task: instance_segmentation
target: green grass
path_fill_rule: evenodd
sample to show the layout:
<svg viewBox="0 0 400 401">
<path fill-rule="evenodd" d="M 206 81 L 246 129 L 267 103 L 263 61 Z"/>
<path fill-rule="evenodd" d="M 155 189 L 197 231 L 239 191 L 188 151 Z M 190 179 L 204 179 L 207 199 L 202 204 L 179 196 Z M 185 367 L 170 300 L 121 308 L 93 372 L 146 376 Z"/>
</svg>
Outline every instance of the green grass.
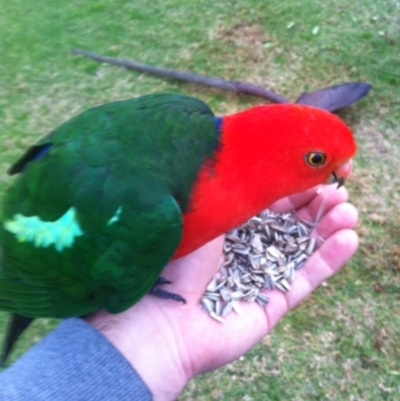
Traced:
<svg viewBox="0 0 400 401">
<path fill-rule="evenodd" d="M 147 1 L 99 0 L 95 2 L 0 0 L 1 9 L 0 66 L 0 196 L 10 182 L 5 172 L 10 163 L 33 141 L 76 113 L 94 105 L 162 90 L 178 91 L 197 96 L 210 104 L 217 113 L 238 110 L 259 101 L 192 85 L 161 80 L 72 56 L 69 50 L 79 48 L 150 64 L 260 84 L 292 99 L 304 92 L 347 81 L 364 80 L 374 85 L 371 95 L 360 103 L 341 113 L 355 133 L 359 147 L 354 176 L 348 185 L 352 201 L 360 211 L 359 234 L 361 238 L 360 250 L 345 271 L 332 280 L 279 325 L 269 338 L 240 360 L 215 373 L 203 375 L 188 386 L 181 400 L 396 400 L 400 394 L 400 222 L 400 181 L 398 171 L 400 156 L 399 128 L 400 124 L 400 3 L 394 0 L 325 1 L 305 0 L 192 1 L 184 0 Z M 54 325 L 54 321 L 40 320 L 28 331 L 13 356 L 14 360 Z M 0 331 L 4 331 L 6 315 L 0 313 Z"/>
</svg>

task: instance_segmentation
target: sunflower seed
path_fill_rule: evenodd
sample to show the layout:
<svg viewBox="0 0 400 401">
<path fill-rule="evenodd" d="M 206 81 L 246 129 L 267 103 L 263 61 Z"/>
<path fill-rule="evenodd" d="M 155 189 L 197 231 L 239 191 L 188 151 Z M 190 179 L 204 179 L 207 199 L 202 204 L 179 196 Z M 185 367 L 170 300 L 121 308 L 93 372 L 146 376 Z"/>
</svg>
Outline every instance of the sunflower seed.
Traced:
<svg viewBox="0 0 400 401">
<path fill-rule="evenodd" d="M 283 292 L 291 291 L 290 290 L 291 288 L 289 283 L 288 283 L 286 279 L 282 278 L 282 279 L 276 282 L 276 286 Z"/>
<path fill-rule="evenodd" d="M 291 291 L 290 283 L 294 280 L 295 271 L 302 267 L 307 259 L 314 251 L 316 247 L 316 240 L 309 235 L 314 225 L 299 221 L 293 213 L 277 214 L 267 210 L 251 219 L 242 226 L 227 233 L 223 249 L 225 258 L 223 266 L 217 274 L 208 285 L 200 303 L 203 309 L 215 320 L 223 322 L 223 318 L 234 310 L 238 315 L 242 313 L 241 301 L 257 302 L 261 308 L 268 304 L 269 300 L 262 290 L 273 290 L 277 289 L 283 292 Z"/>
<path fill-rule="evenodd" d="M 224 319 L 220 316 L 215 313 L 217 312 L 210 312 L 209 315 L 214 319 L 220 322 L 221 323 L 225 322 L 224 321 Z"/>
<path fill-rule="evenodd" d="M 204 310 L 209 314 L 213 312 L 214 308 L 213 302 L 208 298 L 204 296 L 201 301 L 200 303 Z"/>
<path fill-rule="evenodd" d="M 221 312 L 221 316 L 224 317 L 230 313 L 233 307 L 233 301 L 229 301 L 223 308 Z"/>
<path fill-rule="evenodd" d="M 216 292 L 206 292 L 204 295 L 204 297 L 212 301 L 217 301 L 220 297 L 218 293 Z"/>
<path fill-rule="evenodd" d="M 310 256 L 313 252 L 315 248 L 316 240 L 315 238 L 310 238 L 309 242 L 308 243 L 307 247 L 305 251 L 306 254 Z"/>
<path fill-rule="evenodd" d="M 269 298 L 265 295 L 261 293 L 260 293 L 256 296 L 256 300 L 259 304 L 262 307 L 268 304 L 269 300 Z"/>
<path fill-rule="evenodd" d="M 217 300 L 215 303 L 215 310 L 214 310 L 216 315 L 220 316 L 222 311 L 222 305 L 220 300 Z"/>
<path fill-rule="evenodd" d="M 221 288 L 219 292 L 220 295 L 223 300 L 227 302 L 227 301 L 231 301 L 231 291 L 227 288 Z M 205 296 L 206 298 L 206 295 Z"/>
<path fill-rule="evenodd" d="M 239 304 L 239 302 L 234 302 L 236 301 L 232 302 L 232 307 L 235 312 L 239 315 L 243 313 L 243 311 Z"/>
<path fill-rule="evenodd" d="M 261 239 L 261 235 L 259 234 L 255 234 L 251 242 L 251 246 L 256 250 L 261 253 L 263 250 L 263 245 Z"/>
</svg>

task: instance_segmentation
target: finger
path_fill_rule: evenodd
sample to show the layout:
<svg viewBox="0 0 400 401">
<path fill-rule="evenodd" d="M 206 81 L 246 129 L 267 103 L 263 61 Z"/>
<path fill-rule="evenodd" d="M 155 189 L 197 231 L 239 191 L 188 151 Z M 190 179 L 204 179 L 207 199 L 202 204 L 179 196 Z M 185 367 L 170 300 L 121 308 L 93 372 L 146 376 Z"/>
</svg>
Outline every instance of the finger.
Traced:
<svg viewBox="0 0 400 401">
<path fill-rule="evenodd" d="M 358 219 L 358 212 L 356 208 L 352 205 L 348 203 L 340 203 L 332 208 L 330 211 L 323 216 L 313 232 L 312 235 L 314 237 L 325 239 L 332 235 L 337 230 L 346 228 L 351 229 L 355 227 L 357 223 Z"/>
<path fill-rule="evenodd" d="M 276 213 L 285 213 L 290 212 L 299 208 L 309 203 L 312 199 L 316 197 L 319 190 L 322 186 L 317 186 L 303 192 L 289 196 L 279 200 L 270 206 L 270 210 Z"/>
<path fill-rule="evenodd" d="M 317 286 L 340 270 L 354 254 L 357 249 L 359 241 L 357 234 L 353 230 L 347 229 L 342 229 L 331 235 L 327 241 L 312 255 L 299 272 L 300 280 L 304 280 L 305 286 L 308 286 L 308 293 L 314 290 Z M 304 294 L 294 288 L 293 294 L 289 293 L 288 295 L 290 307 L 294 307 L 304 296 L 308 295 L 306 291 Z M 296 283 L 298 288 L 301 284 Z"/>
<path fill-rule="evenodd" d="M 328 186 L 321 186 L 321 188 L 317 195 L 306 205 L 297 211 L 297 215 L 301 220 L 306 221 L 313 223 L 318 223 L 323 215 L 337 205 L 344 202 L 348 201 L 348 192 L 344 187 L 338 188 L 334 185 L 330 185 Z"/>
<path fill-rule="evenodd" d="M 265 307 L 265 311 L 268 322 L 269 329 L 272 329 L 276 324 L 288 311 L 292 309 L 312 293 L 316 287 L 340 270 L 354 254 L 358 246 L 358 235 L 352 230 L 344 229 L 338 231 L 334 234 L 321 246 L 319 250 L 312 255 L 305 264 L 303 268 L 297 272 L 290 291 L 285 294 L 276 290 L 272 292 L 266 292 L 266 295 L 270 297 L 270 303 Z"/>
</svg>

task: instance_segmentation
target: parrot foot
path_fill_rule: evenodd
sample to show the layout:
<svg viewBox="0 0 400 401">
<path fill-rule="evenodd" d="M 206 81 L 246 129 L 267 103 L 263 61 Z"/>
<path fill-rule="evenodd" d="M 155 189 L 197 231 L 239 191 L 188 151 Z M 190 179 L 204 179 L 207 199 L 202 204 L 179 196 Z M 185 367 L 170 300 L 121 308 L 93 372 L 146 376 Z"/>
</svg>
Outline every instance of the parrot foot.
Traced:
<svg viewBox="0 0 400 401">
<path fill-rule="evenodd" d="M 169 299 L 186 304 L 186 300 L 181 296 L 178 294 L 167 291 L 157 287 L 158 285 L 171 284 L 171 281 L 168 280 L 162 277 L 159 277 L 156 282 L 154 286 L 150 289 L 150 294 L 158 297 L 164 299 Z"/>
</svg>

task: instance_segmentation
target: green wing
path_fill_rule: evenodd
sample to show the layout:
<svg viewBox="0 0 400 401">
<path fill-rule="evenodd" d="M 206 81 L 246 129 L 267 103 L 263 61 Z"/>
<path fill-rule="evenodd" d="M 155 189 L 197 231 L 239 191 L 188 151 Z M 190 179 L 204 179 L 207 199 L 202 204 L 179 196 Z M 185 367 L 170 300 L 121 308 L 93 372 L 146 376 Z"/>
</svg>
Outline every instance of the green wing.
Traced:
<svg viewBox="0 0 400 401">
<path fill-rule="evenodd" d="M 106 105 L 88 111 L 65 123 L 35 145 L 10 169 L 11 174 L 22 172 L 6 194 L 4 204 L 4 223 L 0 229 L 2 256 L 0 276 L 0 309 L 32 317 L 48 316 L 61 317 L 82 315 L 103 307 L 116 314 L 135 303 L 153 286 L 163 267 L 167 264 L 180 242 L 182 229 L 182 214 L 188 206 L 191 188 L 204 161 L 211 158 L 218 145 L 218 132 L 213 114 L 206 105 L 198 100 L 178 95 L 159 94 Z"/>
</svg>

